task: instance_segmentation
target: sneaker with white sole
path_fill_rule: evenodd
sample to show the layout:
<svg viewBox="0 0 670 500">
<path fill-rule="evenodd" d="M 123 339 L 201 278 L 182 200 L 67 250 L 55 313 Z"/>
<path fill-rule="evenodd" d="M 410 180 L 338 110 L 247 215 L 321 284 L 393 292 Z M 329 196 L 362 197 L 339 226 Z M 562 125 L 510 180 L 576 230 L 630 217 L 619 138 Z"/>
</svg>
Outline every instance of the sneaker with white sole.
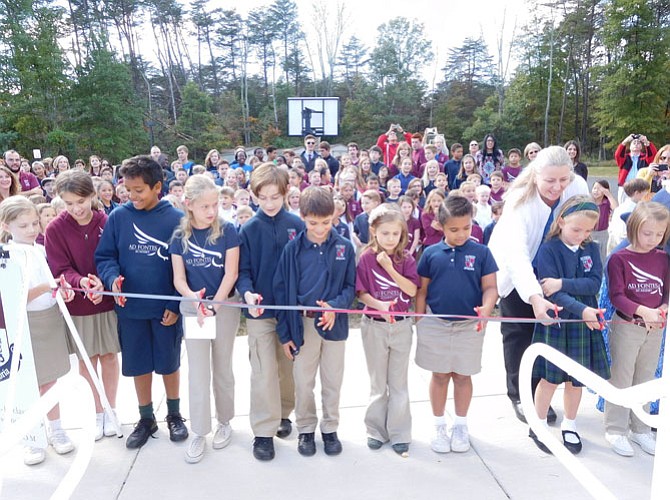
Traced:
<svg viewBox="0 0 670 500">
<path fill-rule="evenodd" d="M 451 451 L 460 453 L 467 452 L 470 448 L 469 434 L 468 430 L 467 425 L 456 425 L 452 427 L 451 444 Z"/>
<path fill-rule="evenodd" d="M 48 439 L 49 443 L 54 449 L 58 454 L 66 454 L 71 452 L 74 450 L 74 446 L 72 442 L 66 433 L 63 429 L 60 429 L 52 432 Z"/>
<path fill-rule="evenodd" d="M 45 460 L 46 456 L 46 452 L 44 448 L 26 446 L 24 449 L 24 465 L 36 465 L 41 463 Z"/>
<path fill-rule="evenodd" d="M 193 464 L 197 463 L 201 461 L 204 455 L 205 450 L 206 440 L 204 436 L 195 435 L 186 451 L 185 456 L 185 461 L 188 463 Z"/>
<path fill-rule="evenodd" d="M 101 440 L 104 434 L 104 413 L 98 413 L 100 414 L 96 414 L 96 426 L 95 441 Z"/>
<path fill-rule="evenodd" d="M 651 432 L 649 433 L 636 433 L 630 432 L 630 440 L 635 443 L 639 445 L 644 452 L 651 455 L 655 455 L 656 440 Z"/>
<path fill-rule="evenodd" d="M 612 450 L 616 453 L 622 456 L 629 457 L 634 456 L 634 451 L 629 440 L 626 436 L 619 434 L 606 434 L 606 439 L 611 446 Z"/>
<path fill-rule="evenodd" d="M 106 437 L 114 436 L 117 434 L 114 422 L 105 412 L 104 419 L 103 432 Z M 116 411 L 113 409 L 112 411 L 116 419 Z"/>
<path fill-rule="evenodd" d="M 446 424 L 436 426 L 435 431 L 435 436 L 431 442 L 431 448 L 434 452 L 439 453 L 447 453 L 451 451 L 451 446 L 449 436 L 448 436 Z"/>
<path fill-rule="evenodd" d="M 229 445 L 232 439 L 232 428 L 228 422 L 223 424 L 219 423 L 214 434 L 212 445 L 213 449 L 220 449 L 224 448 Z"/>
</svg>

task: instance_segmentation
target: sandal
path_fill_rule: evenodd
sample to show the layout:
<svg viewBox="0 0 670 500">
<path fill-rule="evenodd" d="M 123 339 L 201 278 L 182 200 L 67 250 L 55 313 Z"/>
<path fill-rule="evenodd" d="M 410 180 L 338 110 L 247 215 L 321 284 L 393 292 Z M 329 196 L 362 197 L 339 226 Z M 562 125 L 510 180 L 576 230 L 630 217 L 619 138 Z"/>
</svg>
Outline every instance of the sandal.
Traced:
<svg viewBox="0 0 670 500">
<path fill-rule="evenodd" d="M 582 448 L 582 442 L 580 437 L 578 433 L 573 431 L 569 431 L 563 430 L 562 433 L 564 446 L 573 454 L 577 454 L 581 452 Z M 566 438 L 567 435 L 573 436 L 577 439 L 577 443 L 567 441 Z"/>
</svg>

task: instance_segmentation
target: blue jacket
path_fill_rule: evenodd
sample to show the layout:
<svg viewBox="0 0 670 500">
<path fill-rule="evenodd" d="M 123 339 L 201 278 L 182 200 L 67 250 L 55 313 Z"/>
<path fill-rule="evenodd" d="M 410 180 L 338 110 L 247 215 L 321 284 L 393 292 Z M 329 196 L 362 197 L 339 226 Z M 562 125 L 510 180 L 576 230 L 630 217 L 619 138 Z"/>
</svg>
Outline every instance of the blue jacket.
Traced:
<svg viewBox="0 0 670 500">
<path fill-rule="evenodd" d="M 335 309 L 347 309 L 351 307 L 355 293 L 355 252 L 350 242 L 338 234 L 332 227 L 328 238 L 322 245 L 326 262 L 331 264 L 327 267 L 323 268 L 321 272 L 326 273 L 325 288 L 320 297 Z M 295 306 L 300 305 L 317 307 L 317 304 L 298 304 L 298 287 L 301 276 L 301 250 L 312 244 L 307 238 L 306 233 L 302 232 L 298 237 L 285 246 L 274 277 L 275 300 L 277 304 Z M 301 312 L 297 310 L 279 311 L 277 330 L 282 345 L 292 340 L 298 348 L 304 344 L 304 335 Z M 316 316 L 313 321 L 317 331 L 324 339 L 334 341 L 347 339 L 349 326 L 347 314 L 337 314 L 333 329 L 326 332 L 317 326 L 319 320 Z"/>
<path fill-rule="evenodd" d="M 152 210 L 136 210 L 131 202 L 122 205 L 111 212 L 95 253 L 95 261 L 98 273 L 107 291 L 111 290 L 114 279 L 120 275 L 124 276 L 122 292 L 168 295 L 177 295 L 173 282 L 173 273 L 168 247 L 173 232 L 184 214 L 162 199 Z M 162 318 L 165 308 L 179 314 L 179 303 L 175 301 L 136 299 L 129 298 L 123 308 L 116 306 L 116 311 L 119 316 L 136 319 L 157 319 Z"/>
<path fill-rule="evenodd" d="M 239 275 L 236 287 L 242 296 L 248 291 L 252 293 L 259 293 L 263 298 L 262 304 L 275 305 L 273 289 L 273 279 L 277 263 L 287 243 L 304 230 L 305 226 L 300 218 L 282 208 L 275 217 L 269 217 L 261 209 L 240 229 L 240 252 Z M 276 317 L 275 310 L 266 310 L 259 318 L 266 319 Z M 251 318 L 245 308 L 244 313 L 247 318 Z"/>
</svg>

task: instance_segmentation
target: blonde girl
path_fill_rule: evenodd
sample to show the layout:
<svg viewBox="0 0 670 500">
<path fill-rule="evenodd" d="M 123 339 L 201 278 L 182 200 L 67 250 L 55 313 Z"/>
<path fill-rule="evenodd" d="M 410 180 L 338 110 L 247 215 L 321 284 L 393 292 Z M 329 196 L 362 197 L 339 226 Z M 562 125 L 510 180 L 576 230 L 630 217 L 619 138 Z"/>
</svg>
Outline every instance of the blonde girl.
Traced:
<svg viewBox="0 0 670 500">
<path fill-rule="evenodd" d="M 603 378 L 608 379 L 610 374 L 605 347 L 598 316 L 597 298 L 602 276 L 602 263 L 597 242 L 590 239 L 599 217 L 598 207 L 590 196 L 578 195 L 567 200 L 559 212 L 537 254 L 537 273 L 544 295 L 561 309 L 558 317 L 568 320 L 583 320 L 583 322 L 569 322 L 547 325 L 536 323 L 532 342 L 540 342 L 551 346 Z M 539 381 L 535 394 L 535 411 L 545 425 L 551 400 L 559 384 L 564 384 L 563 398 L 565 414 L 561 424 L 563 443 L 568 450 L 575 454 L 582 450 L 582 442 L 577 430 L 576 419 L 582 393 L 582 383 L 541 357 L 535 362 L 533 376 Z M 529 435 L 540 449 L 547 452 L 545 445 L 538 440 L 534 432 L 529 431 Z"/>
<path fill-rule="evenodd" d="M 289 189 L 287 196 L 287 208 L 289 212 L 299 216 L 300 214 L 299 206 L 300 194 L 301 193 L 300 189 L 292 185 Z"/>
<path fill-rule="evenodd" d="M 66 326 L 52 292 L 53 278 L 47 267 L 43 248 L 34 246 L 39 230 L 39 219 L 36 206 L 22 196 L 15 196 L 0 202 L 0 243 L 9 243 L 11 255 L 13 246 L 15 251 L 24 250 L 32 261 L 27 268 L 28 296 L 27 311 L 31 342 L 40 394 L 45 394 L 56 382 L 58 378 L 68 373 L 70 366 Z M 59 405 L 57 404 L 47 413 L 48 425 L 48 442 L 59 455 L 71 452 L 75 447 L 61 425 Z M 46 449 L 35 446 L 26 446 L 24 450 L 24 464 L 33 465 L 43 462 L 46 457 Z M 74 299 L 74 292 L 64 289 L 60 292 L 66 302 Z"/>
<path fill-rule="evenodd" d="M 639 202 L 627 220 L 627 237 L 630 245 L 610 255 L 607 265 L 609 295 L 616 312 L 610 325 L 609 342 L 611 358 L 611 384 L 618 388 L 625 388 L 653 380 L 660 352 L 663 331 L 666 321 L 670 277 L 667 253 L 662 248 L 669 240 L 670 214 L 665 206 L 656 202 Z M 649 426 L 642 422 L 630 409 L 606 402 L 605 409 L 606 439 L 617 454 L 624 456 L 634 456 L 634 451 L 630 442 L 637 443 L 644 452 L 654 455 L 656 440 Z"/>
<path fill-rule="evenodd" d="M 189 178 L 184 187 L 185 214 L 169 245 L 173 267 L 175 288 L 184 297 L 211 299 L 215 301 L 224 301 L 234 293 L 234 287 L 238 274 L 239 252 L 239 239 L 234 226 L 218 217 L 219 193 L 217 187 L 208 176 L 196 175 Z M 207 316 L 215 315 L 216 333 L 214 340 L 190 339 L 188 330 L 185 341 L 189 364 L 189 406 L 193 438 L 185 454 L 185 460 L 189 463 L 197 463 L 204 457 L 206 437 L 212 430 L 210 407 L 210 392 L 213 388 L 217 422 L 212 444 L 213 449 L 220 449 L 231 443 L 232 429 L 229 422 L 234 417 L 234 378 L 232 368 L 232 357 L 234 340 L 239 323 L 239 313 L 238 309 L 214 304 L 210 309 L 196 302 L 181 302 L 181 313 L 186 316 L 196 316 L 201 324 Z"/>
<path fill-rule="evenodd" d="M 119 205 L 113 200 L 114 194 L 114 187 L 113 182 L 105 180 L 101 180 L 98 185 L 97 190 L 98 198 L 106 215 L 108 215 Z"/>
<path fill-rule="evenodd" d="M 438 190 L 433 190 L 428 196 L 425 204 L 425 208 L 421 215 L 421 219 L 420 219 L 424 234 L 422 245 L 425 248 L 440 241 L 444 237 L 442 226 L 437 219 L 437 214 L 440 206 L 445 199 L 445 194 Z"/>
<path fill-rule="evenodd" d="M 460 184 L 459 190 L 462 196 L 466 197 L 471 203 L 476 203 L 476 189 L 477 187 L 474 182 L 466 181 Z"/>
<path fill-rule="evenodd" d="M 205 158 L 204 165 L 208 171 L 217 173 L 220 159 L 220 155 L 217 149 L 211 149 L 207 154 Z"/>
<path fill-rule="evenodd" d="M 422 180 L 423 189 L 427 196 L 435 187 L 435 181 L 438 174 L 440 173 L 439 164 L 436 160 L 431 160 L 426 163 Z"/>
<path fill-rule="evenodd" d="M 400 197 L 398 203 L 407 225 L 408 239 L 406 250 L 413 256 L 415 256 L 421 246 L 421 223 L 414 215 L 416 204 L 413 198 L 405 195 Z"/>
<path fill-rule="evenodd" d="M 60 156 L 55 157 L 52 164 L 55 170 L 56 176 L 63 172 L 68 170 L 71 168 L 69 162 L 68 158 L 62 155 L 58 155 Z"/>
<path fill-rule="evenodd" d="M 50 204 L 45 202 L 37 205 L 39 219 L 40 231 L 36 241 L 37 244 L 44 246 L 45 237 L 44 237 L 46 228 L 51 221 L 56 217 L 56 212 L 54 208 Z"/>
<path fill-rule="evenodd" d="M 402 314 L 409 311 L 412 299 L 416 294 L 419 283 L 415 259 L 405 250 L 407 242 L 407 227 L 404 216 L 395 204 L 382 204 L 371 211 L 370 218 L 370 241 L 361 255 L 357 270 L 356 289 L 359 301 L 366 305 L 361 321 L 362 338 L 371 385 L 370 402 L 366 411 L 365 420 L 368 435 L 367 444 L 370 449 L 377 450 L 389 441 L 394 451 L 400 455 L 407 456 L 411 439 L 411 419 L 407 377 L 409 358 L 412 341 L 412 320 Z M 400 315 L 371 314 L 397 311 Z"/>
<path fill-rule="evenodd" d="M 403 159 L 408 158 L 411 160 L 411 147 L 408 143 L 404 142 L 400 142 L 397 149 L 396 154 L 393 159 L 389 167 L 391 175 L 396 176 L 400 171 L 400 167 Z"/>
<path fill-rule="evenodd" d="M 104 288 L 102 281 L 97 275 L 94 255 L 107 221 L 106 214 L 93 208 L 96 203 L 96 195 L 91 176 L 83 171 L 72 170 L 59 175 L 56 184 L 56 191 L 66 208 L 46 228 L 46 252 L 53 275 L 62 274 L 71 287 L 101 292 Z M 117 327 L 117 319 L 112 298 L 94 294 L 77 294 L 72 302 L 68 303 L 68 308 L 94 370 L 98 371 L 107 398 L 112 408 L 116 408 L 116 400 L 119 378 L 119 368 L 118 353 L 120 349 Z M 92 390 L 96 409 L 96 440 L 117 434 L 111 417 L 105 416 L 99 396 L 82 358 L 83 353 L 77 353 L 79 357 L 79 372 L 88 382 Z"/>
</svg>

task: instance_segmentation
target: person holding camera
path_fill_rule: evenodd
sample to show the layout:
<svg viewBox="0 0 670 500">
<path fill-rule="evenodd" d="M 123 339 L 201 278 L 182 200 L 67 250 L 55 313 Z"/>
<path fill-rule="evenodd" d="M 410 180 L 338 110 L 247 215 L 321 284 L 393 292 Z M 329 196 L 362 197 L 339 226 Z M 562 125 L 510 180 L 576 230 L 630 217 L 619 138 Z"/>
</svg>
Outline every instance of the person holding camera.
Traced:
<svg viewBox="0 0 670 500">
<path fill-rule="evenodd" d="M 405 132 L 399 124 L 391 124 L 387 132 L 379 136 L 377 142 L 377 146 L 381 148 L 383 155 L 383 161 L 386 166 L 389 166 L 394 158 L 395 158 L 399 142 L 399 136 L 402 136 L 407 143 L 411 145 L 412 134 Z"/>
<path fill-rule="evenodd" d="M 658 149 L 648 140 L 646 136 L 639 134 L 630 134 L 619 144 L 615 153 L 615 160 L 619 169 L 618 180 L 618 186 L 621 187 L 627 182 L 636 178 L 639 170 L 649 166 L 649 164 L 656 154 Z M 620 205 L 625 198 L 625 194 L 623 189 L 619 189 L 618 197 Z"/>
<path fill-rule="evenodd" d="M 651 162 L 648 166 L 639 170 L 637 177 L 643 179 L 649 183 L 652 193 L 657 193 L 663 189 L 663 181 L 670 178 L 670 171 L 668 165 L 670 161 L 670 143 L 660 148 Z"/>
</svg>

